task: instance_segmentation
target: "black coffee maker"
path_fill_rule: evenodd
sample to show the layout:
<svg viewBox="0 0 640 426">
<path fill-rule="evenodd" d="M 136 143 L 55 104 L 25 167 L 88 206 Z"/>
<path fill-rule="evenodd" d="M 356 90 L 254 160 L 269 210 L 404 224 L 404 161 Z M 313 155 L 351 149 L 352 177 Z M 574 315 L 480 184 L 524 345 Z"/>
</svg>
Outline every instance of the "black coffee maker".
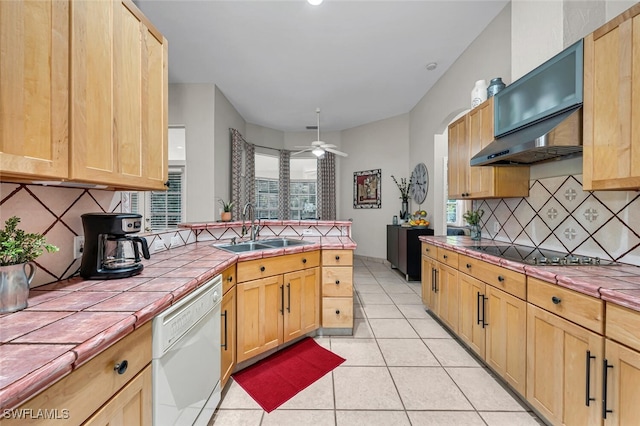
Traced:
<svg viewBox="0 0 640 426">
<path fill-rule="evenodd" d="M 83 224 L 85 240 L 80 269 L 80 275 L 86 279 L 101 279 L 124 278 L 138 274 L 143 270 L 138 245 L 141 245 L 143 255 L 146 260 L 150 258 L 147 242 L 145 238 L 131 235 L 140 231 L 142 226 L 142 216 L 138 214 L 124 213 L 88 213 L 81 216 Z"/>
</svg>

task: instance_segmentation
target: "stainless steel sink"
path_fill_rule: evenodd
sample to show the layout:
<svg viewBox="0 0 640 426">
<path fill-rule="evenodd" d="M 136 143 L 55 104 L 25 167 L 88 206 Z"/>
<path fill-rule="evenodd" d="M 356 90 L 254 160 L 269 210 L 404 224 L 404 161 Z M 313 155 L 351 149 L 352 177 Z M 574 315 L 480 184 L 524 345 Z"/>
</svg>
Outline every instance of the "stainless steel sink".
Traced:
<svg viewBox="0 0 640 426">
<path fill-rule="evenodd" d="M 238 253 L 252 251 L 270 249 L 274 248 L 274 246 L 266 245 L 259 242 L 248 241 L 250 242 L 245 242 L 234 244 L 214 245 L 214 247 L 225 250 L 231 252 Z"/>
<path fill-rule="evenodd" d="M 297 240 L 284 238 L 279 238 L 277 239 L 261 240 L 260 243 L 274 247 L 282 247 L 295 246 L 307 244 L 311 244 L 309 242 L 301 240 Z"/>
<path fill-rule="evenodd" d="M 231 252 L 237 253 L 278 248 L 302 245 L 311 243 L 306 241 L 283 238 L 274 239 L 255 241 L 250 241 L 233 244 L 214 245 L 214 247 Z"/>
</svg>

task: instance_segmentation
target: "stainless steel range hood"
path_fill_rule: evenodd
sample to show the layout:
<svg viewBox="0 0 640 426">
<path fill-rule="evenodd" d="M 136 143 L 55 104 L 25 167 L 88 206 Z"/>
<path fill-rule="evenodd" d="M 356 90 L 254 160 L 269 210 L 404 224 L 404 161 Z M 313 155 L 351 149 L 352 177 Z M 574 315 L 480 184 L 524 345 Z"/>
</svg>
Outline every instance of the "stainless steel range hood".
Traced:
<svg viewBox="0 0 640 426">
<path fill-rule="evenodd" d="M 525 165 L 582 153 L 582 106 L 563 112 L 496 139 L 472 158 L 470 162 L 470 166 L 497 165 Z"/>
</svg>

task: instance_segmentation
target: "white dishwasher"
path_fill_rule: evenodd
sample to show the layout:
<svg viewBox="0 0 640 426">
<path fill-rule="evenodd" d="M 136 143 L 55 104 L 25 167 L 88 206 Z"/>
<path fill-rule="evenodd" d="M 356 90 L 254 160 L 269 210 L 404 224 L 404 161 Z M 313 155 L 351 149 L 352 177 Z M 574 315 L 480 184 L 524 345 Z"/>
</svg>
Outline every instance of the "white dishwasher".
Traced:
<svg viewBox="0 0 640 426">
<path fill-rule="evenodd" d="M 218 275 L 154 318 L 153 323 L 152 367 L 153 377 L 153 424 L 157 426 L 172 425 L 206 425 L 212 416 L 216 407 L 220 400 L 220 378 L 221 374 L 220 351 L 220 314 L 222 294 L 222 277 Z"/>
</svg>

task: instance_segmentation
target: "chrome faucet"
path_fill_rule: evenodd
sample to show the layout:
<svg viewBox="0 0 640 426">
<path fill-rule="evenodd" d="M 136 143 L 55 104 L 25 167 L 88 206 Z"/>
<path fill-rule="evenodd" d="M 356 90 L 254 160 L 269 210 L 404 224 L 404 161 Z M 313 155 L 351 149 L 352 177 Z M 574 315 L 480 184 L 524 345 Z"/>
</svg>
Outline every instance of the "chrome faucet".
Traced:
<svg viewBox="0 0 640 426">
<path fill-rule="evenodd" d="M 253 213 L 253 217 L 249 214 L 249 219 L 251 224 L 250 227 L 250 237 L 252 241 L 255 241 L 258 236 L 260 228 L 260 220 L 258 219 L 258 223 L 254 225 L 255 217 L 255 210 L 253 205 L 248 201 L 244 206 L 242 214 L 242 224 L 241 237 L 247 234 L 247 230 L 245 225 L 245 221 L 247 218 L 247 214 L 248 210 Z"/>
</svg>

